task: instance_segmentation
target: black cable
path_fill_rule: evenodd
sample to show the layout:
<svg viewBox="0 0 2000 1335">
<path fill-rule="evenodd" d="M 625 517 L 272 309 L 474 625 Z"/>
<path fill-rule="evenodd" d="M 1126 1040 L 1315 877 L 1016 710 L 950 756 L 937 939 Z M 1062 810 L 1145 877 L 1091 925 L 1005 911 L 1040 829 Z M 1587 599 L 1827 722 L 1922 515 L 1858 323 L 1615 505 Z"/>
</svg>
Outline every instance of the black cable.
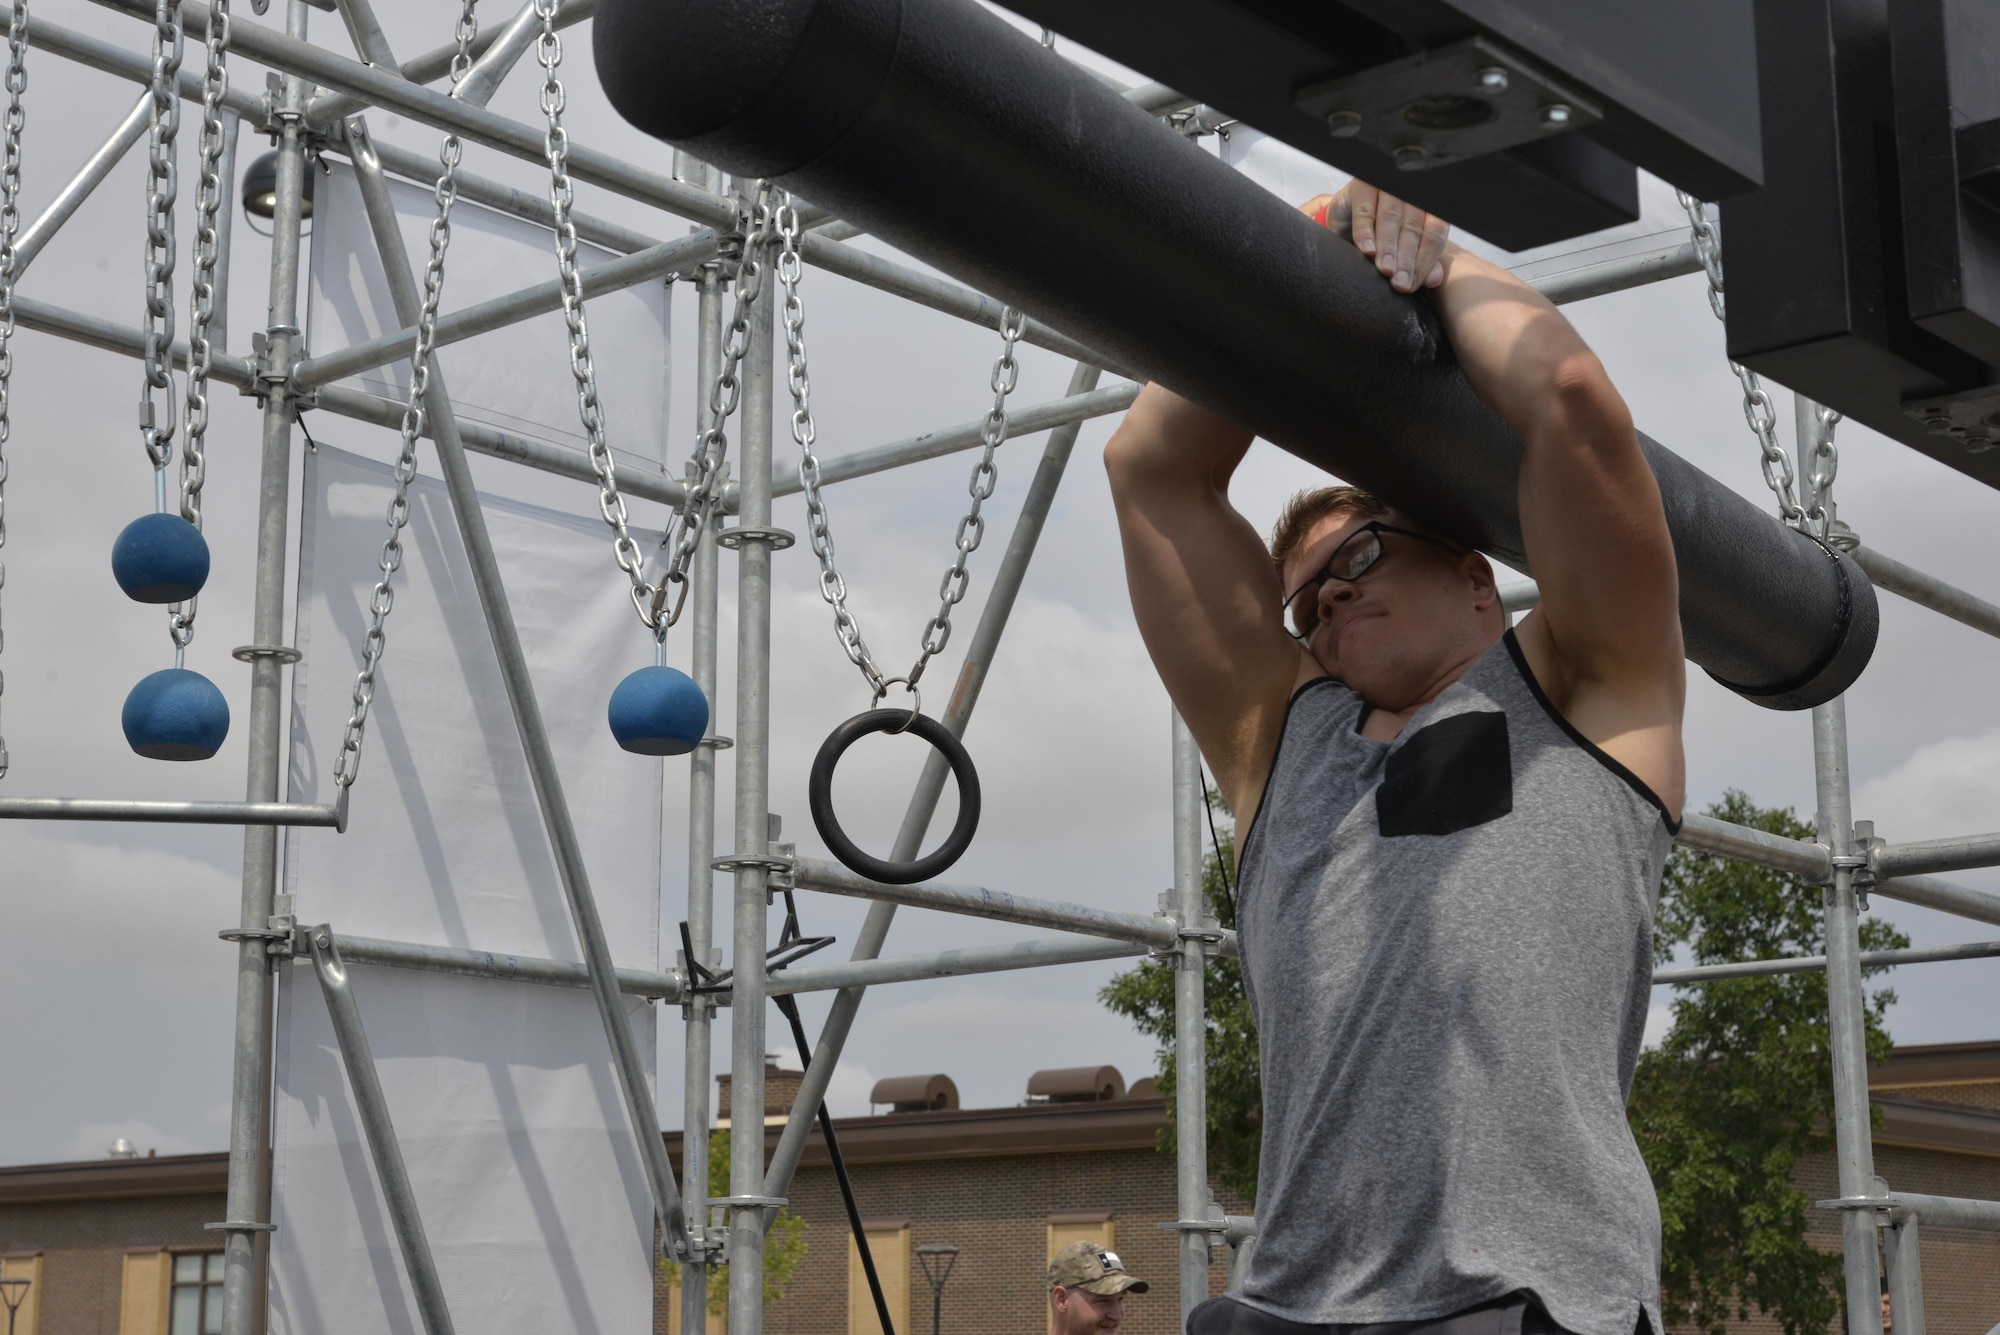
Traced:
<svg viewBox="0 0 2000 1335">
<path fill-rule="evenodd" d="M 849 1176 L 839 1146 L 830 1113 L 823 1100 L 818 1107 L 818 1120 L 848 1216 L 852 1232 L 884 1335 L 895 1335 L 893 1323 L 861 1218 Z M 773 999 L 790 1024 L 803 1068 L 810 1070 L 810 1052 L 808 1040 L 794 998 L 788 994 L 781 994 Z M 795 907 L 788 926 L 796 927 Z"/>
<path fill-rule="evenodd" d="M 1223 881 L 1224 897 L 1229 909 L 1232 929 L 1236 924 L 1237 906 L 1234 884 L 1231 877 L 1227 860 L 1223 856 L 1213 816 L 1213 800 L 1204 770 L 1200 772 L 1203 791 L 1205 813 L 1219 872 Z"/>
<path fill-rule="evenodd" d="M 315 453 L 319 452 L 319 446 L 306 425 L 303 411 L 295 412 L 295 421 L 303 433 L 310 450 Z"/>
</svg>

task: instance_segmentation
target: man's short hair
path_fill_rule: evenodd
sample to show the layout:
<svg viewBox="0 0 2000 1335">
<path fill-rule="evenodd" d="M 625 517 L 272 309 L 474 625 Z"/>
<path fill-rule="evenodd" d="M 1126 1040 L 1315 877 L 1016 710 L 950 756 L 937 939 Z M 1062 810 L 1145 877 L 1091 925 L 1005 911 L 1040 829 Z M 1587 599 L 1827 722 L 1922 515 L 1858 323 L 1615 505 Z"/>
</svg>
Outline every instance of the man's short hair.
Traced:
<svg viewBox="0 0 2000 1335">
<path fill-rule="evenodd" d="M 1301 490 L 1291 497 L 1275 524 L 1269 543 L 1271 559 L 1281 578 L 1286 563 L 1302 546 L 1313 529 L 1331 515 L 1358 514 L 1373 519 L 1387 520 L 1399 517 L 1395 508 L 1374 495 L 1359 488 L 1342 485 Z"/>
</svg>

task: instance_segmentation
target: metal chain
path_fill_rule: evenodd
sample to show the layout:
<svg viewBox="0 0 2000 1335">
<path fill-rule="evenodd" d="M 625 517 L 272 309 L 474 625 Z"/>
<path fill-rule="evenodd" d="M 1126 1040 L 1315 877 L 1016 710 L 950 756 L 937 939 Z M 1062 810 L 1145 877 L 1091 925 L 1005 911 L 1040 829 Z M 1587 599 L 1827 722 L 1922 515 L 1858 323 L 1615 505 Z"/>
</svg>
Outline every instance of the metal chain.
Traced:
<svg viewBox="0 0 2000 1335">
<path fill-rule="evenodd" d="M 1795 496 L 1795 478 L 1792 460 L 1776 436 L 1777 415 L 1772 398 L 1755 372 L 1732 360 L 1727 363 L 1742 387 L 1744 416 L 1759 444 L 1764 480 L 1775 497 L 1780 519 L 1789 526 L 1805 530 L 1808 518 Z M 1719 320 L 1725 319 L 1724 280 L 1719 238 L 1706 215 L 1705 205 L 1683 190 L 1676 195 L 1690 222 L 1693 246 L 1707 276 L 1710 307 Z"/>
<path fill-rule="evenodd" d="M 820 465 L 813 449 L 817 434 L 810 406 L 810 386 L 803 332 L 803 307 L 798 292 L 801 263 L 798 247 L 799 220 L 788 196 L 777 212 L 781 244 L 776 270 L 784 295 L 782 315 L 788 352 L 788 382 L 794 405 L 790 432 L 801 451 L 799 475 L 807 508 L 809 543 L 820 565 L 821 596 L 833 610 L 836 635 L 847 657 L 859 669 L 877 700 L 886 692 L 886 679 L 873 658 L 846 603 L 847 589 L 838 568 L 825 505 L 820 489 Z"/>
<path fill-rule="evenodd" d="M 23 95 L 26 86 L 25 57 L 27 48 L 28 0 L 15 0 L 8 28 L 8 61 L 4 80 L 8 98 L 4 122 L 4 159 L 0 159 L 0 558 L 4 558 L 6 540 L 5 489 L 8 473 L 6 448 L 11 436 L 10 399 L 12 364 L 11 341 L 16 325 L 13 300 L 17 261 L 15 245 L 20 225 L 19 200 L 20 188 L 21 136 L 24 125 Z M 10 766 L 4 735 L 0 733 L 0 778 L 4 778 Z M 5 577 L 4 559 L 0 559 L 0 591 L 4 591 Z M 0 652 L 4 651 L 4 624 L 0 624 Z M 4 696 L 4 673 L 0 673 L 0 696 Z"/>
<path fill-rule="evenodd" d="M 1834 437 L 1842 414 L 1823 404 L 1815 404 L 1817 430 L 1811 462 L 1801 461 L 1807 472 L 1804 498 L 1810 503 L 1804 507 L 1805 530 L 1825 542 L 1833 540 L 1837 511 L 1832 499 L 1832 489 L 1838 472 L 1838 458 Z"/>
<path fill-rule="evenodd" d="M 385 519 L 390 531 L 378 561 L 380 576 L 370 599 L 371 622 L 363 643 L 363 660 L 352 691 L 352 709 L 334 765 L 334 781 L 339 788 L 350 788 L 356 780 L 376 674 L 386 648 L 386 621 L 394 605 L 393 577 L 402 563 L 402 534 L 409 517 L 408 491 L 417 474 L 417 442 L 425 432 L 428 417 L 424 404 L 431 372 L 436 320 L 442 289 L 445 258 L 451 236 L 450 215 L 457 196 L 456 173 L 463 151 L 457 135 L 447 134 L 440 148 L 441 173 L 433 189 L 436 212 L 429 234 L 429 253 L 415 346 L 411 355 L 409 392 L 401 423 L 401 450 L 393 473 L 395 486 Z M 463 0 L 450 72 L 453 97 L 472 66 L 471 49 L 478 33 L 474 13 L 477 0 Z"/>
<path fill-rule="evenodd" d="M 214 313 L 215 279 L 219 245 L 219 213 L 224 205 L 220 163 L 226 146 L 222 112 L 228 90 L 227 53 L 230 40 L 229 0 L 210 0 L 206 45 L 207 65 L 203 93 L 203 119 L 199 143 L 200 165 L 193 256 L 190 346 L 186 393 L 186 425 L 182 449 L 181 514 L 199 529 L 201 523 L 200 495 L 205 481 L 205 434 L 208 423 L 207 389 L 212 365 L 210 330 Z"/>
<path fill-rule="evenodd" d="M 722 464 L 727 448 L 726 423 L 738 406 L 741 394 L 740 367 L 749 350 L 753 312 L 764 291 L 766 257 L 776 238 L 771 184 L 760 179 L 738 220 L 744 239 L 735 279 L 735 298 L 730 322 L 725 329 L 717 378 L 709 388 L 708 424 L 699 438 L 693 463 L 695 472 L 681 507 L 662 536 L 661 551 L 667 554 L 666 570 L 653 589 L 648 623 L 659 637 L 679 618 L 686 594 L 686 572 L 702 532 L 720 498 Z M 681 588 L 670 611 L 664 604 L 671 586 Z"/>
<path fill-rule="evenodd" d="M 968 562 L 984 536 L 983 503 L 991 497 L 997 484 L 996 449 L 1007 437 L 1006 400 L 1018 381 L 1019 365 L 1014 353 L 1025 327 L 1025 314 L 1011 307 L 1004 308 L 1000 323 L 1002 349 L 989 376 L 995 399 L 981 426 L 982 451 L 969 480 L 971 503 L 956 532 L 956 558 L 941 582 L 939 611 L 923 628 L 918 658 L 903 677 L 886 677 L 874 659 L 846 602 L 847 590 L 837 565 L 826 506 L 820 488 L 820 464 L 813 450 L 817 434 L 811 412 L 802 302 L 799 296 L 801 219 L 788 195 L 775 215 L 782 244 L 777 266 L 784 293 L 783 317 L 788 351 L 788 380 L 794 403 L 792 434 L 801 451 L 799 474 L 807 506 L 809 540 L 821 567 L 821 595 L 834 611 L 836 635 L 849 659 L 861 672 L 878 702 L 891 684 L 902 684 L 914 691 L 931 659 L 945 648 L 950 636 L 952 613 L 969 588 Z"/>
<path fill-rule="evenodd" d="M 199 144 L 200 164 L 191 283 L 190 347 L 186 382 L 185 425 L 181 455 L 181 516 L 198 529 L 202 528 L 201 495 L 205 479 L 205 435 L 208 423 L 207 391 L 213 352 L 209 333 L 214 313 L 215 279 L 219 246 L 218 217 L 224 201 L 220 162 L 224 151 L 223 102 L 228 90 L 226 57 L 230 39 L 229 0 L 211 0 L 206 42 L 207 63 L 203 94 L 203 119 Z M 170 634 L 177 648 L 184 650 L 191 641 L 198 608 L 198 597 L 170 608 Z"/>
<path fill-rule="evenodd" d="M 769 243 L 768 184 L 760 183 L 737 281 L 736 306 L 718 383 L 711 391 L 710 422 L 697 447 L 694 470 L 679 513 L 663 537 L 662 550 L 668 552 L 666 569 L 657 584 L 645 578 L 643 553 L 630 535 L 628 510 L 617 481 L 615 462 L 608 443 L 585 313 L 583 281 L 577 263 L 577 234 L 572 219 L 574 189 L 568 166 L 569 140 L 562 122 L 567 93 L 557 73 L 562 59 L 562 43 L 555 24 L 561 0 L 534 0 L 541 25 L 536 54 L 545 75 L 539 101 L 546 120 L 545 153 L 551 172 L 549 196 L 554 212 L 554 232 L 572 373 L 591 466 L 600 484 L 600 513 L 612 532 L 614 559 L 630 581 L 632 601 L 642 623 L 660 639 L 679 618 L 685 601 L 687 566 L 719 500 L 720 460 L 727 446 L 723 427 L 741 395 L 737 371 L 748 344 L 750 316 L 762 287 L 759 251 Z M 668 590 L 677 586 L 682 594 L 668 607 Z"/>
<path fill-rule="evenodd" d="M 943 651 L 950 637 L 952 610 L 963 600 L 969 584 L 968 561 L 982 541 L 985 527 L 981 509 L 997 486 L 996 450 L 1007 437 L 1006 400 L 1018 381 L 1019 366 L 1014 353 L 1026 325 L 1024 312 L 1006 306 L 1001 319 L 1002 349 L 989 375 L 994 401 L 981 425 L 982 450 L 968 481 L 971 503 L 955 534 L 956 558 L 939 585 L 940 607 L 921 637 L 922 654 L 909 677 L 913 685 L 931 657 Z"/>
<path fill-rule="evenodd" d="M 180 0 L 156 0 L 151 86 L 153 106 L 147 195 L 146 294 L 142 324 L 144 380 L 139 415 L 142 442 L 158 476 L 156 500 L 164 510 L 164 471 L 172 457 L 172 441 L 178 414 L 172 401 L 171 358 L 174 319 L 172 281 L 176 260 L 174 213 L 178 190 L 175 149 L 180 113 L 178 78 L 184 41 Z M 164 395 L 156 405 L 155 394 Z"/>
</svg>

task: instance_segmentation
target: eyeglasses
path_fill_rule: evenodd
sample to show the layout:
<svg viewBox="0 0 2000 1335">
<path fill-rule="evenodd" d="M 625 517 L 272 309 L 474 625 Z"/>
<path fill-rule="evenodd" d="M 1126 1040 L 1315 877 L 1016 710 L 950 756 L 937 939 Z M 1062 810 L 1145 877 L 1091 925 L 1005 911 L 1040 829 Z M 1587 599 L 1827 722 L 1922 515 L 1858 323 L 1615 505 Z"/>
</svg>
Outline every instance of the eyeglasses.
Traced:
<svg viewBox="0 0 2000 1335">
<path fill-rule="evenodd" d="M 1335 550 L 1325 565 L 1286 598 L 1284 606 L 1290 633 L 1301 642 L 1308 640 L 1318 624 L 1318 605 L 1323 584 L 1330 579 L 1346 583 L 1357 583 L 1378 565 L 1385 553 L 1381 535 L 1392 534 L 1425 542 L 1456 554 L 1461 550 L 1456 545 L 1434 536 L 1370 520 L 1352 533 Z"/>
</svg>

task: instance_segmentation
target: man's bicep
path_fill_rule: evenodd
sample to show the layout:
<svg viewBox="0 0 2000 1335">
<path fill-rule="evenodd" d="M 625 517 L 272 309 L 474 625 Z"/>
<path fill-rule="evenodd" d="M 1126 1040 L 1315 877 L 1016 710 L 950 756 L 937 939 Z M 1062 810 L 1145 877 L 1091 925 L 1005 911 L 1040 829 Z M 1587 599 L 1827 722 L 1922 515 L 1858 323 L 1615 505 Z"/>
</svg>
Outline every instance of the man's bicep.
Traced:
<svg viewBox="0 0 2000 1335">
<path fill-rule="evenodd" d="M 1607 381 L 1589 388 L 1529 438 L 1523 470 L 1520 500 L 1524 542 L 1542 593 L 1542 614 L 1567 676 L 1608 683 L 1627 682 L 1640 691 L 1680 681 L 1683 671 L 1675 557 L 1657 485 L 1622 400 Z"/>
</svg>

